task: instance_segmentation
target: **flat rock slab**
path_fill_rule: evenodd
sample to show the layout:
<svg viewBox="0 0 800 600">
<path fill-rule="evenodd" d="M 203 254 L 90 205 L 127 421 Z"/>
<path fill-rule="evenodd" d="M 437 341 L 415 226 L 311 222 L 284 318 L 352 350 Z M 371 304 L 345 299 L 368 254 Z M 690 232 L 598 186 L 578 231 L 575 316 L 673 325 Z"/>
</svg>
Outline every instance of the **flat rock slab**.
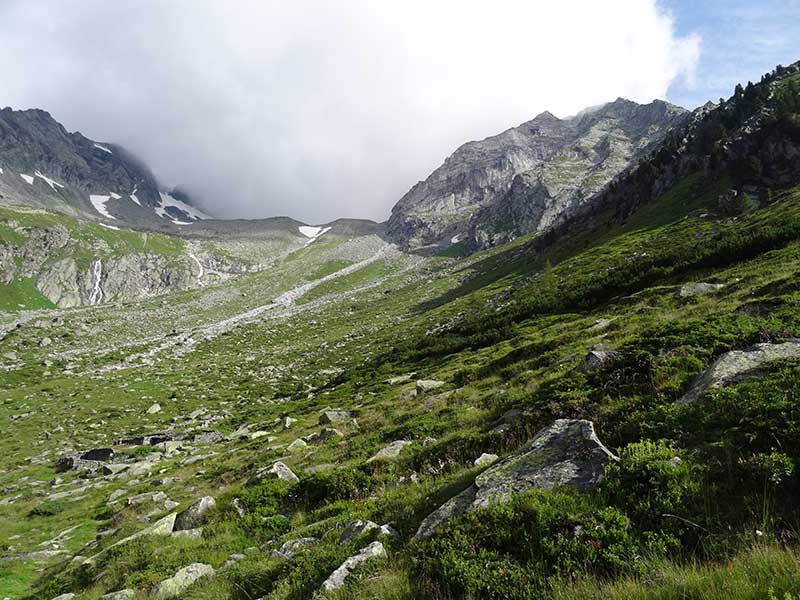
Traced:
<svg viewBox="0 0 800 600">
<path fill-rule="evenodd" d="M 682 298 L 688 298 L 700 295 L 703 295 L 717 291 L 723 288 L 725 284 L 716 284 L 704 282 L 688 284 L 681 287 L 678 294 Z"/>
<path fill-rule="evenodd" d="M 721 387 L 737 381 L 767 363 L 779 360 L 800 357 L 800 340 L 793 340 L 788 342 L 777 344 L 761 343 L 743 351 L 731 351 L 724 354 L 715 360 L 710 367 L 703 372 L 695 379 L 687 393 L 677 401 L 677 404 L 685 404 L 693 402 L 699 398 L 707 389 Z"/>
<path fill-rule="evenodd" d="M 508 499 L 512 494 L 525 492 L 535 488 L 550 489 L 559 485 L 566 485 L 581 492 L 591 489 L 602 479 L 605 465 L 611 460 L 620 460 L 597 439 L 592 421 L 559 419 L 550 426 L 539 431 L 536 436 L 519 450 L 485 470 L 476 477 L 474 484 L 448 501 L 424 520 L 416 533 L 415 538 L 429 538 L 436 528 L 448 520 Z"/>
<path fill-rule="evenodd" d="M 328 425 L 336 423 L 340 423 L 349 421 L 355 416 L 352 412 L 339 409 L 330 409 L 324 411 L 320 416 L 318 421 L 320 425 Z"/>
<path fill-rule="evenodd" d="M 369 459 L 368 458 L 367 463 L 371 463 L 378 460 L 387 460 L 397 458 L 405 447 L 412 444 L 412 442 L 404 440 L 399 440 L 391 443 L 379 451 Z"/>
<path fill-rule="evenodd" d="M 437 389 L 445 385 L 445 381 L 433 380 L 421 380 L 416 380 L 416 389 L 417 393 L 425 393 L 432 390 Z"/>
</svg>

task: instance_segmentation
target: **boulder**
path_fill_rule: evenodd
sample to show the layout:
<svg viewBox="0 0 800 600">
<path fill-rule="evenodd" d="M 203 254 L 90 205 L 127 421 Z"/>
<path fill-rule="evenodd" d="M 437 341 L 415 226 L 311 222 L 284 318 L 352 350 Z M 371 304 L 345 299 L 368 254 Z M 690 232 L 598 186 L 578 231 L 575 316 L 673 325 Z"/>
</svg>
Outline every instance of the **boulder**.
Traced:
<svg viewBox="0 0 800 600">
<path fill-rule="evenodd" d="M 762 343 L 743 351 L 731 351 L 724 354 L 715 360 L 710 367 L 701 373 L 693 382 L 688 392 L 676 402 L 679 404 L 686 404 L 696 401 L 704 391 L 710 388 L 721 387 L 735 382 L 756 370 L 767 363 L 783 359 L 795 358 L 800 356 L 800 340 L 792 340 L 787 342 L 778 344 Z"/>
<path fill-rule="evenodd" d="M 385 380 L 384 383 L 391 385 L 396 385 L 404 383 L 411 381 L 411 380 L 414 375 L 413 373 L 399 376 L 392 377 Z"/>
<path fill-rule="evenodd" d="M 177 515 L 174 526 L 173 531 L 192 530 L 205 523 L 208 517 L 207 513 L 216 505 L 215 499 L 210 496 L 206 496 L 199 499 L 186 509 Z"/>
<path fill-rule="evenodd" d="M 475 467 L 481 467 L 491 465 L 499 459 L 498 455 L 494 454 L 486 453 L 482 453 L 474 462 Z"/>
<path fill-rule="evenodd" d="M 291 559 L 297 554 L 305 549 L 309 546 L 317 543 L 318 539 L 311 537 L 306 537 L 287 541 L 277 550 L 272 552 L 272 556 L 276 558 Z"/>
<path fill-rule="evenodd" d="M 377 524 L 368 520 L 362 520 L 358 519 L 348 524 L 340 537 L 340 542 L 344 543 L 348 543 L 368 532 L 380 528 Z"/>
<path fill-rule="evenodd" d="M 326 425 L 350 421 L 354 416 L 352 412 L 339 409 L 330 409 L 323 411 L 319 418 L 319 425 Z"/>
<path fill-rule="evenodd" d="M 386 460 L 398 457 L 402 450 L 407 446 L 412 444 L 412 441 L 399 440 L 391 443 L 379 451 L 369 459 L 366 461 L 369 463 L 379 460 Z"/>
<path fill-rule="evenodd" d="M 287 416 L 286 416 L 283 421 L 283 425 L 284 429 L 286 429 L 290 428 L 293 424 L 297 422 L 297 419 Z"/>
<path fill-rule="evenodd" d="M 150 592 L 150 597 L 156 600 L 163 600 L 179 596 L 184 591 L 202 577 L 213 576 L 214 570 L 210 565 L 202 563 L 193 563 L 179 570 L 171 577 L 155 585 Z"/>
<path fill-rule="evenodd" d="M 156 403 L 154 403 L 146 410 L 146 414 L 151 415 L 161 412 L 161 408 L 160 404 Z"/>
<path fill-rule="evenodd" d="M 428 392 L 435 389 L 439 388 L 445 385 L 445 381 L 433 380 L 427 380 L 424 379 L 416 381 L 416 390 L 419 394 Z"/>
<path fill-rule="evenodd" d="M 72 600 L 77 595 L 73 593 L 65 593 L 53 598 L 52 600 Z"/>
<path fill-rule="evenodd" d="M 123 590 L 112 592 L 108 594 L 101 596 L 99 600 L 134 600 L 135 596 L 135 591 L 132 589 L 123 589 Z"/>
<path fill-rule="evenodd" d="M 700 295 L 702 295 L 717 291 L 725 287 L 724 284 L 716 284 L 704 282 L 697 283 L 693 283 L 684 285 L 680 288 L 678 295 L 681 298 L 688 298 Z"/>
<path fill-rule="evenodd" d="M 429 538 L 438 526 L 450 519 L 507 499 L 514 493 L 522 493 L 534 488 L 549 489 L 563 484 L 579 491 L 591 489 L 602 479 L 605 465 L 610 461 L 620 460 L 608 450 L 596 436 L 592 422 L 585 420 L 560 419 L 542 430 L 519 450 L 480 473 L 471 486 L 449 500 L 425 519 L 418 530 L 414 538 Z"/>
<path fill-rule="evenodd" d="M 594 348 L 588 352 L 581 362 L 578 368 L 581 371 L 586 373 L 607 370 L 613 367 L 616 362 L 617 354 L 615 351 L 609 350 L 602 348 Z"/>
<path fill-rule="evenodd" d="M 338 430 L 334 428 L 328 427 L 323 427 L 320 431 L 318 437 L 314 440 L 321 443 L 334 439 L 340 439 L 344 437 L 343 433 Z"/>
<path fill-rule="evenodd" d="M 295 439 L 287 448 L 288 451 L 293 452 L 300 450 L 308 446 L 307 442 L 302 439 Z"/>
<path fill-rule="evenodd" d="M 387 558 L 386 552 L 381 542 L 376 541 L 363 548 L 359 553 L 346 559 L 343 564 L 334 571 L 322 584 L 322 589 L 326 591 L 331 591 L 339 589 L 345 584 L 347 578 L 367 562 L 374 559 L 381 558 Z"/>
<path fill-rule="evenodd" d="M 278 461 L 269 466 L 259 469 L 251 476 L 245 485 L 254 485 L 264 480 L 271 479 L 279 479 L 295 483 L 299 482 L 299 478 L 282 462 Z"/>
</svg>

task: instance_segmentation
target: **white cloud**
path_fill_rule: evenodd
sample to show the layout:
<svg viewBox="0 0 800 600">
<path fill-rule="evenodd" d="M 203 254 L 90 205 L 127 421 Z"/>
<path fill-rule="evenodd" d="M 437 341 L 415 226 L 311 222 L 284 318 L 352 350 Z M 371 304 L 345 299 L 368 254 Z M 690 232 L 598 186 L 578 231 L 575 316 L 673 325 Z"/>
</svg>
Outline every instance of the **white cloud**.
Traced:
<svg viewBox="0 0 800 600">
<path fill-rule="evenodd" d="M 563 116 L 620 96 L 643 102 L 665 96 L 669 85 L 678 78 L 691 79 L 699 55 L 699 38 L 677 38 L 670 17 L 652 0 L 589 1 L 419 0 L 329 2 L 325 0 L 241 0 L 235 4 L 200 0 L 144 0 L 134 4 L 90 0 L 6 1 L 0 7 L 2 102 L 18 107 L 44 107 L 64 123 L 102 141 L 121 142 L 146 159 L 166 182 L 187 184 L 202 191 L 209 209 L 228 216 L 287 214 L 317 223 L 342 215 L 385 219 L 392 204 L 416 181 L 423 178 L 460 143 L 514 126 L 546 109 Z"/>
</svg>

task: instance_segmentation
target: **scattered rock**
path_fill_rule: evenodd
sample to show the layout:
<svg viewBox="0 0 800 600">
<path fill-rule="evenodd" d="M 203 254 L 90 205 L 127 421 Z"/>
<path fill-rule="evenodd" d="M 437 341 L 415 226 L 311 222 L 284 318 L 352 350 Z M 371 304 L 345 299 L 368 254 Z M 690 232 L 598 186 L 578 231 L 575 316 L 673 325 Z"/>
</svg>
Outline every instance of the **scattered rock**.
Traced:
<svg viewBox="0 0 800 600">
<path fill-rule="evenodd" d="M 340 537 L 340 542 L 344 543 L 348 543 L 368 532 L 380 528 L 377 524 L 368 520 L 362 520 L 358 519 L 348 524 Z"/>
<path fill-rule="evenodd" d="M 125 589 L 118 591 L 114 592 L 101 596 L 99 600 L 134 600 L 135 596 L 135 591 L 131 589 Z"/>
<path fill-rule="evenodd" d="M 415 538 L 428 538 L 438 526 L 450 519 L 507 499 L 514 493 L 521 493 L 533 488 L 550 489 L 558 485 L 565 485 L 580 491 L 585 491 L 595 486 L 602 478 L 605 465 L 611 460 L 619 460 L 597 439 L 592 422 L 585 420 L 559 419 L 550 426 L 543 429 L 521 449 L 485 470 L 477 476 L 473 485 L 452 498 L 431 514 L 421 523 Z"/>
<path fill-rule="evenodd" d="M 594 348 L 587 354 L 581 362 L 578 369 L 583 372 L 603 371 L 612 368 L 616 362 L 617 352 L 601 348 Z"/>
<path fill-rule="evenodd" d="M 290 452 L 294 452 L 302 449 L 308 446 L 307 442 L 302 439 L 296 439 L 287 448 Z"/>
<path fill-rule="evenodd" d="M 391 385 L 396 385 L 404 383 L 411 381 L 415 373 L 410 373 L 412 374 L 408 374 L 400 376 L 392 377 L 385 380 L 384 383 Z"/>
<path fill-rule="evenodd" d="M 198 539 L 202 538 L 202 528 L 195 528 L 193 529 L 186 529 L 172 532 L 171 537 L 179 538 L 194 539 Z"/>
<path fill-rule="evenodd" d="M 53 600 L 72 600 L 77 595 L 73 593 L 66 593 L 58 596 L 52 599 Z"/>
<path fill-rule="evenodd" d="M 220 568 L 223 569 L 233 565 L 242 560 L 246 558 L 246 555 L 238 553 L 235 553 L 230 555 L 226 561 L 222 564 Z"/>
<path fill-rule="evenodd" d="M 398 457 L 402 450 L 407 446 L 412 444 L 412 441 L 401 440 L 393 442 L 379 451 L 369 459 L 367 460 L 367 464 L 377 460 L 383 460 L 392 459 Z"/>
<path fill-rule="evenodd" d="M 481 467 L 491 465 L 499 459 L 498 455 L 494 454 L 486 453 L 482 453 L 474 462 L 475 467 Z"/>
<path fill-rule="evenodd" d="M 161 582 L 153 587 L 149 596 L 155 600 L 162 600 L 177 597 L 200 578 L 213 576 L 214 570 L 210 565 L 202 563 L 194 563 L 179 570 L 171 577 Z"/>
<path fill-rule="evenodd" d="M 149 407 L 146 411 L 146 414 L 151 415 L 161 412 L 161 406 L 157 403 L 155 403 Z"/>
<path fill-rule="evenodd" d="M 299 482 L 299 478 L 282 462 L 278 461 L 271 465 L 260 469 L 255 472 L 246 483 L 246 485 L 254 485 L 264 480 L 276 478 L 294 483 Z"/>
<path fill-rule="evenodd" d="M 328 441 L 332 439 L 340 439 L 344 437 L 343 433 L 338 430 L 334 428 L 328 427 L 323 427 L 320 431 L 316 441 L 323 443 Z"/>
<path fill-rule="evenodd" d="M 194 529 L 206 522 L 208 516 L 207 513 L 215 507 L 216 503 L 214 498 L 210 496 L 206 496 L 199 499 L 185 510 L 179 513 L 176 518 L 173 531 L 178 531 Z"/>
<path fill-rule="evenodd" d="M 347 411 L 340 409 L 331 409 L 323 411 L 319 418 L 319 425 L 326 425 L 344 422 L 351 420 L 354 416 L 352 412 Z"/>
<path fill-rule="evenodd" d="M 370 560 L 378 558 L 387 558 L 386 552 L 381 542 L 376 541 L 364 548 L 357 554 L 345 560 L 343 564 L 334 571 L 322 584 L 322 589 L 326 591 L 332 591 L 341 588 L 345 583 L 347 578 L 364 564 Z"/>
<path fill-rule="evenodd" d="M 232 505 L 236 511 L 240 518 L 244 518 L 249 512 L 248 508 L 242 499 L 237 497 L 233 500 Z"/>
<path fill-rule="evenodd" d="M 721 289 L 726 286 L 723 284 L 715 284 L 704 282 L 697 283 L 687 284 L 681 287 L 678 295 L 682 298 L 687 298 L 710 293 Z"/>
<path fill-rule="evenodd" d="M 445 381 L 433 380 L 426 380 L 416 380 L 416 390 L 418 394 L 422 394 L 441 387 L 445 385 Z"/>
<path fill-rule="evenodd" d="M 703 392 L 709 388 L 721 387 L 735 382 L 754 371 L 763 365 L 777 360 L 800 357 L 800 340 L 794 340 L 779 344 L 761 343 L 743 351 L 731 351 L 724 354 L 715 360 L 710 367 L 703 372 L 695 379 L 687 393 L 676 402 L 679 404 L 685 404 L 693 402 L 698 399 Z"/>
<path fill-rule="evenodd" d="M 318 540 L 312 537 L 306 537 L 287 541 L 277 550 L 272 552 L 272 556 L 277 558 L 290 559 L 311 545 L 315 544 Z"/>
<path fill-rule="evenodd" d="M 284 429 L 286 429 L 290 428 L 293 424 L 297 422 L 297 419 L 287 416 L 286 416 L 283 421 L 283 425 Z"/>
</svg>

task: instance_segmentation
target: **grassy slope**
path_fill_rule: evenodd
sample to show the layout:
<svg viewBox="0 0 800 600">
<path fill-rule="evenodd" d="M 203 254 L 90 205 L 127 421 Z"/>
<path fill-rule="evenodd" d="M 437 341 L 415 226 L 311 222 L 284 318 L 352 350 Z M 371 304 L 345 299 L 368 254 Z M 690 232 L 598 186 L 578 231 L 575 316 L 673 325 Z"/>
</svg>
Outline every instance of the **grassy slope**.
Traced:
<svg viewBox="0 0 800 600">
<path fill-rule="evenodd" d="M 544 256 L 530 252 L 525 240 L 460 260 L 442 255 L 412 274 L 400 273 L 401 262 L 377 263 L 314 291 L 308 301 L 388 276 L 384 284 L 325 304 L 306 303 L 307 313 L 243 325 L 178 359 L 130 370 L 100 372 L 129 351 L 55 357 L 55 367 L 45 367 L 34 344 L 38 331 L 24 329 L 0 342 L 0 350 L 14 349 L 26 366 L 0 375 L 0 415 L 14 423 L 13 434 L 1 440 L 3 497 L 22 496 L 0 510 L 0 526 L 16 550 L 29 550 L 74 524 L 82 527 L 65 545 L 69 553 L 91 553 L 83 547 L 99 529 L 121 527 L 103 546 L 142 526 L 136 517 L 147 509 L 107 509 L 109 493 L 124 486 L 129 494 L 162 488 L 184 505 L 205 492 L 217 496 L 219 507 L 200 540 L 141 540 L 108 553 L 87 577 L 58 560 L 37 580 L 36 563 L 5 562 L 0 565 L 0 593 L 48 598 L 67 590 L 83 590 L 82 599 L 127 586 L 143 590 L 191 561 L 206 561 L 217 567 L 234 551 L 248 557 L 186 595 L 191 598 L 305 598 L 358 544 L 338 544 L 341 528 L 356 516 L 394 524 L 402 538 L 389 544 L 393 561 L 371 566 L 340 597 L 405 598 L 420 593 L 461 595 L 453 581 L 466 581 L 473 566 L 491 583 L 492 571 L 462 555 L 455 541 L 448 556 L 407 544 L 421 518 L 469 481 L 472 461 L 482 452 L 508 453 L 555 417 L 583 417 L 595 419 L 601 439 L 616 450 L 640 439 L 668 439 L 690 459 L 713 461 L 733 451 L 732 469 L 708 475 L 738 477 L 736 457 L 770 450 L 758 431 L 780 432 L 785 449 L 794 438 L 777 426 L 768 409 L 795 389 L 795 364 L 783 365 L 756 384 L 713 395 L 710 414 L 671 406 L 695 374 L 725 350 L 800 333 L 797 317 L 800 193 L 792 190 L 758 212 L 734 218 L 714 213 L 717 185 L 708 186 L 695 177 L 621 226 L 598 219 L 591 233 L 577 231 Z M 180 427 L 198 406 L 227 417 L 218 427 L 229 433 L 245 422 L 272 432 L 275 442 L 236 440 L 211 448 L 218 454 L 193 465 L 179 465 L 182 455 L 159 462 L 157 473 L 134 484 L 124 478 L 61 503 L 44 516 L 30 513 L 43 502 L 57 449 L 107 444 L 110 439 L 141 431 Z M 631 573 L 603 587 L 604 597 L 679 597 L 683 579 L 692 597 L 712 597 L 722 573 L 749 573 L 753 564 L 768 565 L 746 584 L 731 588 L 730 598 L 766 598 L 770 585 L 778 596 L 799 586 L 787 568 L 796 558 L 777 549 L 749 552 L 725 566 L 691 566 L 698 556 L 679 544 L 689 566 L 662 563 L 663 578 L 644 579 Z M 757 489 L 740 484 L 703 495 L 707 557 L 719 562 L 754 543 L 754 527 L 762 527 L 769 542 L 797 522 L 796 507 L 773 503 L 766 525 Z M 188 292 L 167 298 L 178 319 L 208 320 L 243 309 L 341 265 L 316 242 L 272 272 L 248 276 L 229 285 L 234 292 L 223 307 L 202 305 L 205 294 L 222 294 L 222 290 Z M 317 410 L 336 405 L 356 411 L 360 429 L 340 443 L 333 441 L 290 454 L 276 446 L 318 430 Z M 134 326 L 154 303 L 112 312 L 92 309 L 79 316 L 103 332 L 135 340 Z M 444 380 L 456 393 L 447 398 L 400 399 L 412 384 L 389 386 L 386 377 L 409 372 Z M 298 486 L 241 487 L 253 469 L 281 456 L 302 479 Z M 594 377 L 575 376 L 575 367 L 589 346 L 600 341 L 621 351 L 619 368 Z M 318 548 L 289 564 L 269 557 L 270 541 L 302 536 L 320 537 Z M 564 584 L 558 574 L 539 579 L 536 588 L 560 598 L 587 594 L 598 582 Z M 414 441 L 398 461 L 364 467 L 367 457 L 396 438 Z M 724 291 L 686 301 L 675 297 L 681 283 L 710 280 L 727 284 Z M 93 341 L 75 339 L 69 314 L 65 325 L 52 331 L 56 354 Z M 489 424 L 510 407 L 524 409 L 523 416 L 506 435 L 491 433 Z M 241 521 L 229 506 L 236 495 L 244 498 L 255 515 Z M 451 580 L 439 580 L 425 572 L 425 562 L 448 566 Z M 476 338 L 471 314 L 496 332 Z M 714 416 L 731 413 L 731 406 L 743 407 L 736 424 Z M 286 432 L 275 421 L 288 414 L 299 420 Z M 493 558 L 512 569 L 521 559 L 499 554 Z M 722 423 L 711 441 L 702 435 L 709 422 Z M 306 467 L 335 465 L 321 475 L 303 474 Z M 168 475 L 180 480 L 155 489 L 152 482 Z M 772 307 L 768 313 L 741 309 L 759 302 Z M 778 492 L 792 496 L 796 485 L 791 477 Z M 143 411 L 156 400 L 163 412 L 149 417 Z M 601 317 L 612 321 L 603 331 L 589 329 Z M 794 426 L 794 415 L 784 409 L 780 424 Z M 449 334 L 425 335 L 442 324 L 451 326 Z M 414 472 L 420 484 L 396 484 Z M 512 314 L 511 322 L 493 321 L 495 315 Z M 19 485 L 24 475 L 41 485 Z M 67 473 L 66 489 L 80 483 Z M 65 431 L 53 430 L 55 414 Z M 40 462 L 29 458 L 49 450 Z"/>
</svg>

